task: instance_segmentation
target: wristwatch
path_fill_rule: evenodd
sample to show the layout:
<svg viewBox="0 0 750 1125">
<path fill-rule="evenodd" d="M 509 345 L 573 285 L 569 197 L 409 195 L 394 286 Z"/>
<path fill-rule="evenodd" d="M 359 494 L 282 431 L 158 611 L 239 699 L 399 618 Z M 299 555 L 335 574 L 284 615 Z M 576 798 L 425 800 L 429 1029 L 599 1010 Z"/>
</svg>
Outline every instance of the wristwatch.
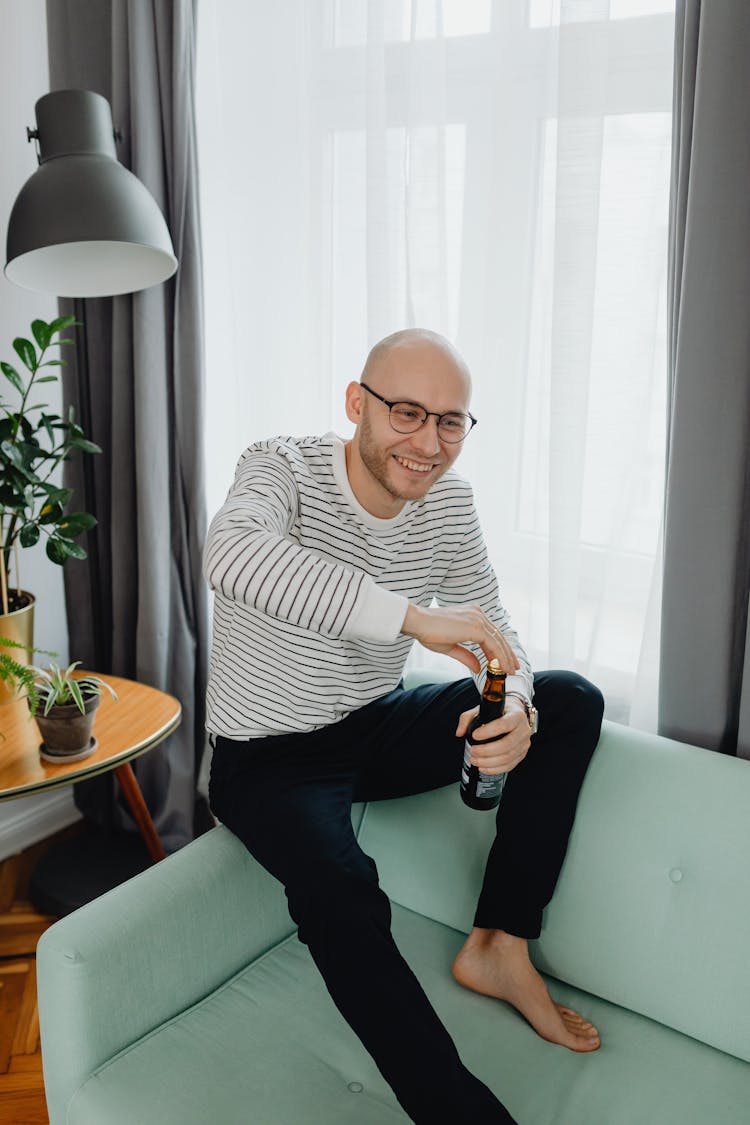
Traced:
<svg viewBox="0 0 750 1125">
<path fill-rule="evenodd" d="M 512 696 L 520 700 L 525 710 L 530 729 L 530 733 L 532 736 L 537 733 L 539 726 L 539 716 L 537 708 L 523 695 L 519 692 L 507 692 L 506 696 Z"/>
</svg>

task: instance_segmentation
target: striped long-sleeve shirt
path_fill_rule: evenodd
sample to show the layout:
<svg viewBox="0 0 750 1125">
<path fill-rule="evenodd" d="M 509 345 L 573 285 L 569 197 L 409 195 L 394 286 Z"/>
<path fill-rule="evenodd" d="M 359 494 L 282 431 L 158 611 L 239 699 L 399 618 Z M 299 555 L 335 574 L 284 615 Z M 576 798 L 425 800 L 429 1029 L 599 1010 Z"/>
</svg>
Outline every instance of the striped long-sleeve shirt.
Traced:
<svg viewBox="0 0 750 1125">
<path fill-rule="evenodd" d="M 327 726 L 393 689 L 398 684 L 413 639 L 400 632 L 409 601 L 427 607 L 435 600 L 442 605 L 479 604 L 510 642 L 522 665 L 518 674 L 508 677 L 507 687 L 532 699 L 533 683 L 529 662 L 499 600 L 496 578 L 487 553 L 468 482 L 450 468 L 421 500 L 407 503 L 394 519 L 372 517 L 358 502 L 348 481 L 343 441 L 333 433 L 322 437 L 278 438 L 252 444 L 241 456 L 229 495 L 210 525 L 204 556 L 204 573 L 214 593 L 214 626 L 207 696 L 207 728 L 214 733 L 241 740 L 288 732 L 304 732 Z M 483 666 L 476 683 L 483 685 L 486 662 L 480 648 L 470 644 Z"/>
</svg>

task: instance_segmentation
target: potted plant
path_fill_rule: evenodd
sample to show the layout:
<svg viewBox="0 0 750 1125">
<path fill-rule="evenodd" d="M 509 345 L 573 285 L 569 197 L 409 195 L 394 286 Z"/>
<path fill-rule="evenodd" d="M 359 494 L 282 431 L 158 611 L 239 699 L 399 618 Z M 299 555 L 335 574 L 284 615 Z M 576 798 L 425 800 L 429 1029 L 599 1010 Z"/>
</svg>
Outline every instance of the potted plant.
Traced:
<svg viewBox="0 0 750 1125">
<path fill-rule="evenodd" d="M 97 743 L 92 734 L 94 715 L 101 698 L 102 691 L 106 689 L 116 701 L 117 695 L 111 685 L 99 677 L 89 674 L 73 676 L 81 661 L 75 661 L 63 671 L 53 661 L 47 669 L 33 668 L 35 690 L 37 694 L 36 710 L 32 707 L 43 741 L 40 752 L 43 759 L 57 763 L 82 760 L 95 751 Z"/>
<path fill-rule="evenodd" d="M 13 404 L 0 395 L 0 633 L 28 649 L 33 645 L 33 594 L 23 590 L 19 570 L 19 549 L 33 546 L 44 536 L 47 557 L 59 566 L 69 558 L 86 558 L 86 551 L 75 540 L 96 524 L 95 517 L 84 512 L 67 512 L 73 491 L 60 486 L 56 471 L 76 450 L 86 454 L 101 452 L 98 446 L 88 440 L 75 420 L 74 408 L 70 407 L 65 418 L 48 410 L 47 404 L 38 401 L 36 392 L 45 384 L 58 381 L 55 369 L 65 362 L 59 358 L 48 358 L 49 348 L 72 343 L 69 338 L 60 338 L 60 333 L 76 322 L 71 315 L 48 322 L 37 319 L 30 324 L 33 341 L 21 336 L 14 340 L 13 347 L 25 370 L 22 375 L 16 367 L 4 361 L 0 362 L 0 370 L 16 393 Z"/>
</svg>

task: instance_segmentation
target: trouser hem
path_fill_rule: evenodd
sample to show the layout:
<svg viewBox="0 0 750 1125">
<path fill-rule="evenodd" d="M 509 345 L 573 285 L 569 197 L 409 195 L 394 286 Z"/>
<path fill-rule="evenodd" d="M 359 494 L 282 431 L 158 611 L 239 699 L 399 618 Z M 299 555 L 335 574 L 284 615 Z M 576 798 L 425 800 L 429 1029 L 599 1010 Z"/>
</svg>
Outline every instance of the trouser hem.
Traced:
<svg viewBox="0 0 750 1125">
<path fill-rule="evenodd" d="M 530 940 L 536 939 L 541 935 L 542 921 L 542 911 L 535 909 L 527 912 L 498 915 L 477 911 L 473 924 L 476 928 L 501 930 L 509 934 Z"/>
</svg>

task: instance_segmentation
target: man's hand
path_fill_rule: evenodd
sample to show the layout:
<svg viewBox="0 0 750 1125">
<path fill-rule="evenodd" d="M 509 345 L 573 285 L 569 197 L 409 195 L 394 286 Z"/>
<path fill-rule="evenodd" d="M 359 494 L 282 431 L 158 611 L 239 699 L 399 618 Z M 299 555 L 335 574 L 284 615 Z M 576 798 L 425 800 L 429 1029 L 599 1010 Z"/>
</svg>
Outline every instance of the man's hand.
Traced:
<svg viewBox="0 0 750 1125">
<path fill-rule="evenodd" d="M 508 772 L 517 766 L 527 756 L 531 739 L 529 724 L 524 706 L 512 696 L 506 699 L 506 709 L 503 716 L 480 726 L 473 733 L 473 737 L 481 740 L 483 744 L 472 746 L 471 764 L 477 766 L 481 773 L 492 775 Z M 479 710 L 478 706 L 462 713 L 459 719 L 456 735 L 460 737 L 465 735 L 473 718 L 477 715 Z"/>
<path fill-rule="evenodd" d="M 480 663 L 476 656 L 464 646 L 467 642 L 474 642 L 480 646 L 488 661 L 496 658 L 504 671 L 509 674 L 516 672 L 520 667 L 517 657 L 505 637 L 493 624 L 478 605 L 426 608 L 410 603 L 401 630 L 404 634 L 415 637 L 424 647 L 450 656 L 464 664 L 474 673 L 480 672 Z"/>
</svg>

